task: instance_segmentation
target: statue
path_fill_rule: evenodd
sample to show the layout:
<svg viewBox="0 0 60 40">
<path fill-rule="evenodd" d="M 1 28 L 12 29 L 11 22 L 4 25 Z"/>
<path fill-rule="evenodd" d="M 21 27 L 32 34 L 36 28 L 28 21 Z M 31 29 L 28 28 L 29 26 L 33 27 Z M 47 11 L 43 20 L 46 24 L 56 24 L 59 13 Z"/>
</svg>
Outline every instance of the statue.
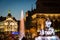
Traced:
<svg viewBox="0 0 60 40">
<path fill-rule="evenodd" d="M 52 22 L 51 22 L 49 18 L 47 18 L 47 20 L 45 22 L 45 28 L 40 30 L 40 32 L 39 36 L 34 39 L 37 40 L 59 40 L 59 37 L 55 35 L 55 32 L 53 27 L 51 27 Z"/>
<path fill-rule="evenodd" d="M 55 35 L 54 28 L 52 27 L 51 26 L 52 23 L 48 17 L 45 23 L 45 28 L 46 26 L 45 31 L 45 35 Z"/>
<path fill-rule="evenodd" d="M 47 20 L 45 23 L 46 27 L 49 28 L 50 28 L 50 27 L 52 23 L 48 17 Z"/>
</svg>

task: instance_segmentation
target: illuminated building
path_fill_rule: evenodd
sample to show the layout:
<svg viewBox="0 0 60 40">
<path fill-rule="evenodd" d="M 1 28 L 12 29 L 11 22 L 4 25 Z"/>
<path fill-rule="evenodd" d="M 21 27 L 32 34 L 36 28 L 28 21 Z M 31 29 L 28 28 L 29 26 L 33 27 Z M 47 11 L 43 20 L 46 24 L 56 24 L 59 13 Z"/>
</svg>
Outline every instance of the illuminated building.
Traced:
<svg viewBox="0 0 60 40">
<path fill-rule="evenodd" d="M 57 0 L 57 2 L 56 1 L 52 1 L 52 0 L 38 0 L 36 1 L 36 9 L 33 9 L 34 10 L 28 11 L 26 12 L 26 29 L 31 29 L 31 28 L 35 27 L 37 31 L 36 32 L 39 32 L 40 29 L 44 29 L 45 28 L 45 25 L 44 25 L 46 20 L 46 18 L 50 18 L 51 22 L 52 22 L 52 25 L 51 25 L 54 29 L 60 30 L 60 6 L 59 5 L 60 5 L 60 3 L 59 3 L 60 1 L 58 2 L 58 0 Z M 52 4 L 50 5 L 50 4 Z M 59 3 L 59 4 L 58 4 Z M 55 4 L 56 4 L 56 5 Z M 28 16 L 27 16 L 28 15 Z"/>
<path fill-rule="evenodd" d="M 10 12 L 10 11 L 9 9 L 7 17 L 2 17 L 1 15 L 0 20 L 0 32 L 17 32 L 18 30 L 18 24 L 17 20 L 13 17 L 12 16 Z"/>
</svg>

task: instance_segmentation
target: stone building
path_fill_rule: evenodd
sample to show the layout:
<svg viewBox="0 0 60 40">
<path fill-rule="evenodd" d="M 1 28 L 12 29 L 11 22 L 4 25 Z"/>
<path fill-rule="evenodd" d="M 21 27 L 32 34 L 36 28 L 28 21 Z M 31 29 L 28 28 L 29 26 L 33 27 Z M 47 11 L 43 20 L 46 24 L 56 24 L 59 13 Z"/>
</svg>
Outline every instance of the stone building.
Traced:
<svg viewBox="0 0 60 40">
<path fill-rule="evenodd" d="M 8 14 L 6 17 L 2 17 L 1 15 L 0 19 L 0 32 L 18 32 L 18 23 L 16 19 L 12 16 L 10 11 L 9 9 Z"/>
<path fill-rule="evenodd" d="M 56 0 L 57 1 L 49 0 L 37 0 L 36 3 L 36 9 L 30 10 L 32 11 L 27 11 L 26 14 L 26 22 L 25 23 L 26 29 L 30 29 L 29 30 L 33 28 L 33 27 L 36 28 L 37 31 L 35 32 L 39 32 L 41 30 L 39 29 L 44 29 L 45 25 L 46 18 L 50 18 L 50 19 L 52 23 L 52 25 L 51 25 L 55 30 L 59 30 L 60 28 L 60 1 Z M 55 6 L 55 4 L 56 4 L 56 5 Z"/>
</svg>

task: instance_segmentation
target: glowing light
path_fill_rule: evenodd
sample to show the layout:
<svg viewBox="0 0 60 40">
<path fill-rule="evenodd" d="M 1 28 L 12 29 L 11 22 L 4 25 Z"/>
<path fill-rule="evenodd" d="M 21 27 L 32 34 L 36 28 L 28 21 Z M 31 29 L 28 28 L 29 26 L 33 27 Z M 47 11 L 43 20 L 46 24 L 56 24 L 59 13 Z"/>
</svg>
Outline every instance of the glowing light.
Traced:
<svg viewBox="0 0 60 40">
<path fill-rule="evenodd" d="M 5 19 L 8 20 L 14 20 L 11 18 L 7 18 L 9 19 Z"/>
<path fill-rule="evenodd" d="M 12 32 L 12 34 L 19 34 L 19 32 Z"/>
<path fill-rule="evenodd" d="M 45 24 L 46 24 L 46 27 L 50 27 L 51 25 L 51 21 L 49 21 L 47 20 Z"/>
<path fill-rule="evenodd" d="M 3 23 L 6 25 L 8 25 L 8 22 Z"/>
<path fill-rule="evenodd" d="M 35 13 L 32 17 L 33 19 L 36 18 L 36 14 Z"/>
<path fill-rule="evenodd" d="M 36 37 L 35 40 L 44 40 L 42 39 L 47 40 L 58 40 L 60 39 L 56 36 L 46 36 L 42 37 L 44 36 L 38 36 L 40 37 Z"/>
<path fill-rule="evenodd" d="M 60 30 L 55 30 L 55 32 L 59 32 Z"/>
<path fill-rule="evenodd" d="M 12 23 L 11 21 L 10 25 L 14 25 L 13 21 Z"/>
</svg>

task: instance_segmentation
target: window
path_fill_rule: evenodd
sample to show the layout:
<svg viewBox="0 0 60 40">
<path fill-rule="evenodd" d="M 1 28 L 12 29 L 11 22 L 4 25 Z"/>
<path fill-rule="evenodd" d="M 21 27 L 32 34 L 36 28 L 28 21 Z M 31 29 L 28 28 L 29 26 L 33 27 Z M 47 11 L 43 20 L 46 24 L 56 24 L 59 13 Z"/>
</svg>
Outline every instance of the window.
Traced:
<svg viewBox="0 0 60 40">
<path fill-rule="evenodd" d="M 5 22 L 4 25 L 8 25 L 8 22 Z"/>
<path fill-rule="evenodd" d="M 12 23 L 11 21 L 10 25 L 14 25 L 13 21 Z"/>
</svg>

